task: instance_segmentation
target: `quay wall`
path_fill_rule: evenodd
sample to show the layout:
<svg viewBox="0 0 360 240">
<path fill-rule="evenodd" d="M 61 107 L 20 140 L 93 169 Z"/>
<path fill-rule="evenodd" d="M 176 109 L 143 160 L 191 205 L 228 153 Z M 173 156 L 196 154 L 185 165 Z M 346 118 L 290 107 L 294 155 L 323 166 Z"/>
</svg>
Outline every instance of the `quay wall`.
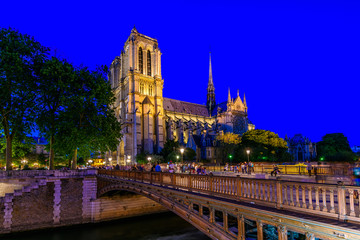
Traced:
<svg viewBox="0 0 360 240">
<path fill-rule="evenodd" d="M 85 173 L 72 171 L 68 173 L 57 173 L 46 176 L 42 175 L 31 176 L 27 173 L 28 176 L 15 176 L 13 180 L 21 178 L 23 188 L 14 187 L 14 191 L 5 193 L 4 196 L 0 196 L 0 235 L 9 233 L 72 225 L 105 221 L 154 213 L 162 212 L 167 210 L 159 204 L 143 196 L 121 192 L 114 192 L 98 198 L 97 195 L 97 179 L 95 170 L 89 170 Z M 0 183 L 5 182 L 9 185 L 9 179 L 0 178 Z"/>
</svg>

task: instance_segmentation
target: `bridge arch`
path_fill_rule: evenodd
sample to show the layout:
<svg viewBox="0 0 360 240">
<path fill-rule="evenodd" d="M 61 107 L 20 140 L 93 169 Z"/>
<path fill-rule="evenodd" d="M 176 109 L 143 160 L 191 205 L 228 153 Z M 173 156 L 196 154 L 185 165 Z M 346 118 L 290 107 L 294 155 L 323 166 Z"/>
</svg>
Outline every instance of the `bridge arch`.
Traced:
<svg viewBox="0 0 360 240">
<path fill-rule="evenodd" d="M 209 221 L 206 219 L 201 217 L 193 211 L 189 210 L 189 206 L 181 201 L 175 201 L 169 198 L 169 196 L 163 192 L 159 192 L 155 189 L 150 187 L 144 187 L 126 182 L 121 183 L 117 182 L 110 182 L 112 183 L 98 189 L 98 198 L 99 198 L 109 192 L 114 191 L 126 191 L 138 194 L 150 199 L 157 203 L 158 203 L 170 211 L 174 213 L 208 236 L 213 239 L 236 239 L 220 227 L 222 226 L 214 225 L 209 225 Z"/>
</svg>

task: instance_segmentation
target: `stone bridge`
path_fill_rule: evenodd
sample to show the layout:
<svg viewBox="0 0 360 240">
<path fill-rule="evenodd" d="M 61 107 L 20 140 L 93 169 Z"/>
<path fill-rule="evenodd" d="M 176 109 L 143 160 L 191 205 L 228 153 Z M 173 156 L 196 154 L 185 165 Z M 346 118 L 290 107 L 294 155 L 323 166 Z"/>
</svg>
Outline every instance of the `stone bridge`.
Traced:
<svg viewBox="0 0 360 240">
<path fill-rule="evenodd" d="M 305 239 L 309 240 L 322 239 L 360 239 L 359 199 L 355 197 L 360 187 L 326 184 L 306 183 L 276 180 L 254 179 L 235 177 L 207 176 L 184 174 L 137 172 L 109 170 L 98 170 L 98 196 L 112 190 L 126 190 L 145 196 L 159 203 L 175 213 L 196 227 L 212 239 L 245 239 L 252 237 L 259 239 L 278 239 L 282 240 L 291 239 Z M 270 236 L 276 234 L 276 238 Z"/>
<path fill-rule="evenodd" d="M 358 195 L 360 188 L 341 184 L 326 184 L 306 183 L 291 181 L 256 179 L 233 177 L 143 172 L 137 172 L 110 170 L 88 170 L 84 171 L 24 171 L 0 172 L 0 235 L 4 233 L 95 222 L 130 216 L 148 213 L 168 209 L 187 221 L 213 239 L 275 239 L 286 240 L 305 239 L 309 240 L 326 239 L 341 239 L 360 240 L 360 206 Z M 133 192 L 137 198 L 111 198 L 106 195 L 116 192 Z M 1 189 L 6 193 L 1 194 Z M 129 203 L 125 207 L 124 202 Z"/>
</svg>

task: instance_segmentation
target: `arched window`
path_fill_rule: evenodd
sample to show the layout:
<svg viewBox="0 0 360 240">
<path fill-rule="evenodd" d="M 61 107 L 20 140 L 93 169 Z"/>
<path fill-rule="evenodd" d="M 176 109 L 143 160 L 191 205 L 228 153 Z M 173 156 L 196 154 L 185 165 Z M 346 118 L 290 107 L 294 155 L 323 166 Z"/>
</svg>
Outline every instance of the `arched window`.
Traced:
<svg viewBox="0 0 360 240">
<path fill-rule="evenodd" d="M 139 70 L 142 75 L 143 73 L 143 52 L 141 46 L 139 49 L 139 57 L 138 55 L 139 59 Z"/>
<path fill-rule="evenodd" d="M 147 75 L 151 76 L 151 54 L 149 50 L 147 52 Z"/>
</svg>

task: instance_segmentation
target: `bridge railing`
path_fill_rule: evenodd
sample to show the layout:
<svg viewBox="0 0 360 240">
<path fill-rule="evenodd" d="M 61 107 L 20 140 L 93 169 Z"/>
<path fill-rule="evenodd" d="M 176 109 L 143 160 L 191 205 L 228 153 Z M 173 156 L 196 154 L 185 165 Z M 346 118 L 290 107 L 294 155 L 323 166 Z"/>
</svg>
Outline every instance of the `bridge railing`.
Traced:
<svg viewBox="0 0 360 240">
<path fill-rule="evenodd" d="M 303 183 L 304 182 L 287 181 L 267 179 L 260 179 L 236 177 L 183 174 L 156 172 L 144 172 L 109 170 L 98 170 L 98 174 L 149 183 L 155 185 L 166 186 L 178 189 L 201 192 L 212 195 L 220 196 L 232 199 L 240 200 L 273 207 L 280 209 L 286 209 L 337 218 L 340 220 L 348 220 L 360 222 L 360 204 L 359 199 L 360 187 L 352 186 L 346 186 L 341 183 L 337 184 Z"/>
<path fill-rule="evenodd" d="M 87 169 L 85 170 L 65 170 L 67 171 L 61 170 L 24 170 L 18 171 L 20 170 L 6 171 L 0 171 L 0 179 L 3 178 L 25 178 L 42 177 L 46 177 L 50 176 L 55 177 L 62 177 L 81 176 L 96 175 L 97 170 L 95 169 Z"/>
<path fill-rule="evenodd" d="M 312 165 L 311 175 L 315 175 L 340 176 L 352 175 L 352 168 L 348 166 L 343 166 L 321 165 Z M 277 165 L 277 166 L 282 174 L 306 175 L 308 174 L 307 166 L 303 165 L 300 166 L 296 165 Z M 274 166 L 270 164 L 255 164 L 252 170 L 253 173 L 269 174 L 274 170 Z M 216 165 L 211 166 L 205 166 L 208 171 L 217 172 L 223 172 L 226 166 Z M 238 168 L 238 172 L 242 172 L 241 168 Z M 228 171 L 230 171 L 230 167 L 228 167 Z"/>
</svg>

